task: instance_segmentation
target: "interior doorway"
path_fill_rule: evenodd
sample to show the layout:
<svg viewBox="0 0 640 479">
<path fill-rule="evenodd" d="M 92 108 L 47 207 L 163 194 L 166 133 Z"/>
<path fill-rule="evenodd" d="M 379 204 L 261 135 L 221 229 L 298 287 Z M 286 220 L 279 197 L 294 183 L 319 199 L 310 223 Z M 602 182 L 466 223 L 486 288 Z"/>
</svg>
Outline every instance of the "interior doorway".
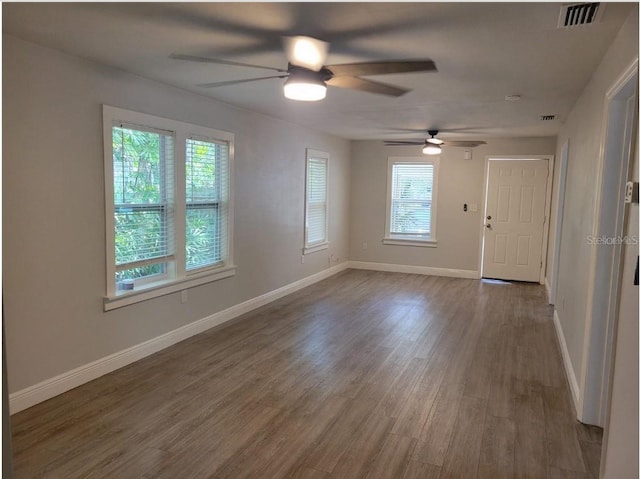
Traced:
<svg viewBox="0 0 640 479">
<path fill-rule="evenodd" d="M 581 394 L 579 398 L 578 411 L 579 419 L 584 423 L 604 426 L 609 404 L 609 394 L 616 329 L 623 242 L 625 236 L 624 223 L 625 210 L 624 195 L 633 148 L 637 118 L 637 59 L 622 74 L 606 94 L 604 120 L 603 153 L 598 174 L 594 236 L 601 241 L 592 250 L 589 280 L 587 312 L 587 326 L 585 330 L 585 348 L 583 354 L 583 368 L 579 379 Z"/>
</svg>

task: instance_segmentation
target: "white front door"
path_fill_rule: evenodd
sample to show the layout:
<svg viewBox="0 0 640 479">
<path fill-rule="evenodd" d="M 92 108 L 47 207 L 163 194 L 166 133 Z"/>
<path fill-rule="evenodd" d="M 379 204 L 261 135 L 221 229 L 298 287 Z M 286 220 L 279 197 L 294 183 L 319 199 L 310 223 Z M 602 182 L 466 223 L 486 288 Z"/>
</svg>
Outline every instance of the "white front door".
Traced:
<svg viewBox="0 0 640 479">
<path fill-rule="evenodd" d="M 500 279 L 539 282 L 542 263 L 541 259 L 545 217 L 545 207 L 548 172 L 548 160 L 489 160 L 484 236 L 483 277 Z"/>
</svg>

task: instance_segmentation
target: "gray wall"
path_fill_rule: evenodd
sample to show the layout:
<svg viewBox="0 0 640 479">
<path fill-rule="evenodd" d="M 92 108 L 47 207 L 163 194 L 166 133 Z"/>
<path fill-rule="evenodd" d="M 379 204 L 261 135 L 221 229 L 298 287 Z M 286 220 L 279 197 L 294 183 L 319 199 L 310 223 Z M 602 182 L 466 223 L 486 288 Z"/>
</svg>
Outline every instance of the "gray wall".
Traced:
<svg viewBox="0 0 640 479">
<path fill-rule="evenodd" d="M 160 335 L 224 309 L 327 268 L 329 254 L 345 262 L 347 258 L 350 170 L 350 142 L 229 106 L 195 94 L 45 48 L 5 35 L 3 39 L 3 224 L 4 292 L 9 391 L 14 392 Z M 102 123 L 101 110 L 102 103 L 232 132 L 236 135 L 234 256 L 238 267 L 237 276 L 190 289 L 188 302 L 181 304 L 179 292 L 105 313 L 102 304 L 105 293 L 105 226 Z M 307 147 L 330 152 L 330 249 L 307 256 L 302 265 L 305 151 Z"/>
<path fill-rule="evenodd" d="M 635 7 L 608 50 L 599 66 L 566 119 L 559 134 L 556 154 L 558 158 L 563 144 L 569 139 L 569 150 L 563 221 L 561 236 L 557 293 L 555 306 L 561 324 L 572 366 L 579 384 L 583 373 L 587 326 L 586 322 L 590 271 L 590 262 L 593 246 L 588 243 L 587 236 L 594 233 L 595 209 L 595 194 L 597 187 L 597 173 L 601 160 L 601 146 L 603 130 L 605 95 L 613 83 L 638 54 L 638 11 Z M 558 192 L 554 184 L 552 204 L 556 205 Z M 551 225 L 555 225 L 557 210 L 552 210 Z M 552 228 L 550 235 L 550 245 L 553 245 L 555 232 Z M 553 259 L 553 251 L 549 248 L 549 259 Z"/>
<path fill-rule="evenodd" d="M 387 160 L 388 156 L 422 156 L 421 147 L 388 147 L 378 141 L 357 141 L 353 143 L 351 173 L 351 224 L 349 249 L 350 259 L 357 261 L 423 266 L 474 271 L 478 270 L 480 247 L 482 235 L 482 212 L 485 160 L 487 156 L 520 155 L 551 155 L 555 153 L 556 140 L 553 136 L 544 138 L 510 139 L 483 138 L 488 144 L 472 149 L 473 160 L 463 160 L 464 148 L 444 148 L 440 158 L 438 181 L 437 216 L 437 248 L 385 245 L 381 242 L 385 232 Z M 474 203 L 478 205 L 478 212 L 463 212 L 463 203 Z M 366 251 L 361 245 L 367 242 Z"/>
</svg>

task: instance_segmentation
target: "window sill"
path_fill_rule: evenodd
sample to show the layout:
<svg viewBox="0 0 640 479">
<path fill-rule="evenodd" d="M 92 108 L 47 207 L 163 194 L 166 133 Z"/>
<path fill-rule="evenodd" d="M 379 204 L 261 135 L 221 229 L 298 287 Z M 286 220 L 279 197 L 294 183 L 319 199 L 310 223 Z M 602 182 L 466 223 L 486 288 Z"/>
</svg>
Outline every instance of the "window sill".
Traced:
<svg viewBox="0 0 640 479">
<path fill-rule="evenodd" d="M 165 295 L 215 281 L 230 277 L 235 275 L 236 269 L 236 265 L 230 265 L 175 280 L 164 281 L 159 283 L 153 283 L 140 287 L 140 289 L 132 291 L 122 291 L 113 296 L 104 297 L 104 311 L 108 311 Z"/>
<path fill-rule="evenodd" d="M 426 239 L 411 238 L 395 237 L 385 237 L 382 242 L 387 245 L 417 246 L 420 247 L 437 247 L 437 242 L 434 238 Z"/>
<path fill-rule="evenodd" d="M 325 242 L 323 243 L 314 245 L 306 246 L 303 249 L 303 254 L 310 254 L 319 251 L 323 250 L 328 249 L 329 245 L 329 242 Z"/>
</svg>

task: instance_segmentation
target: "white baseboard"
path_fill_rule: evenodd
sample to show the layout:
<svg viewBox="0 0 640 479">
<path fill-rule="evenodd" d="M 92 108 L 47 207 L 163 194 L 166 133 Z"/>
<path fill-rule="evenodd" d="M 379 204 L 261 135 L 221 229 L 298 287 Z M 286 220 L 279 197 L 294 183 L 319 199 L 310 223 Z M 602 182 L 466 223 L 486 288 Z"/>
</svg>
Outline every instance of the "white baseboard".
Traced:
<svg viewBox="0 0 640 479">
<path fill-rule="evenodd" d="M 562 356 L 565 371 L 571 391 L 577 418 L 579 416 L 579 396 L 580 392 L 578 382 L 574 371 L 572 365 L 562 328 L 557 312 L 554 308 L 553 319 L 556 333 Z"/>
<path fill-rule="evenodd" d="M 358 269 L 416 274 L 453 277 L 458 278 L 477 279 L 481 278 L 479 272 L 474 270 L 467 270 L 444 268 L 422 266 L 380 263 L 369 262 L 349 261 L 349 267 L 353 269 Z"/>
<path fill-rule="evenodd" d="M 177 343 L 283 297 L 296 291 L 343 271 L 349 267 L 349 261 L 337 265 L 226 309 L 139 344 L 84 365 L 11 394 L 9 398 L 10 403 L 9 407 L 11 415 L 16 413 L 132 363 Z"/>
</svg>

